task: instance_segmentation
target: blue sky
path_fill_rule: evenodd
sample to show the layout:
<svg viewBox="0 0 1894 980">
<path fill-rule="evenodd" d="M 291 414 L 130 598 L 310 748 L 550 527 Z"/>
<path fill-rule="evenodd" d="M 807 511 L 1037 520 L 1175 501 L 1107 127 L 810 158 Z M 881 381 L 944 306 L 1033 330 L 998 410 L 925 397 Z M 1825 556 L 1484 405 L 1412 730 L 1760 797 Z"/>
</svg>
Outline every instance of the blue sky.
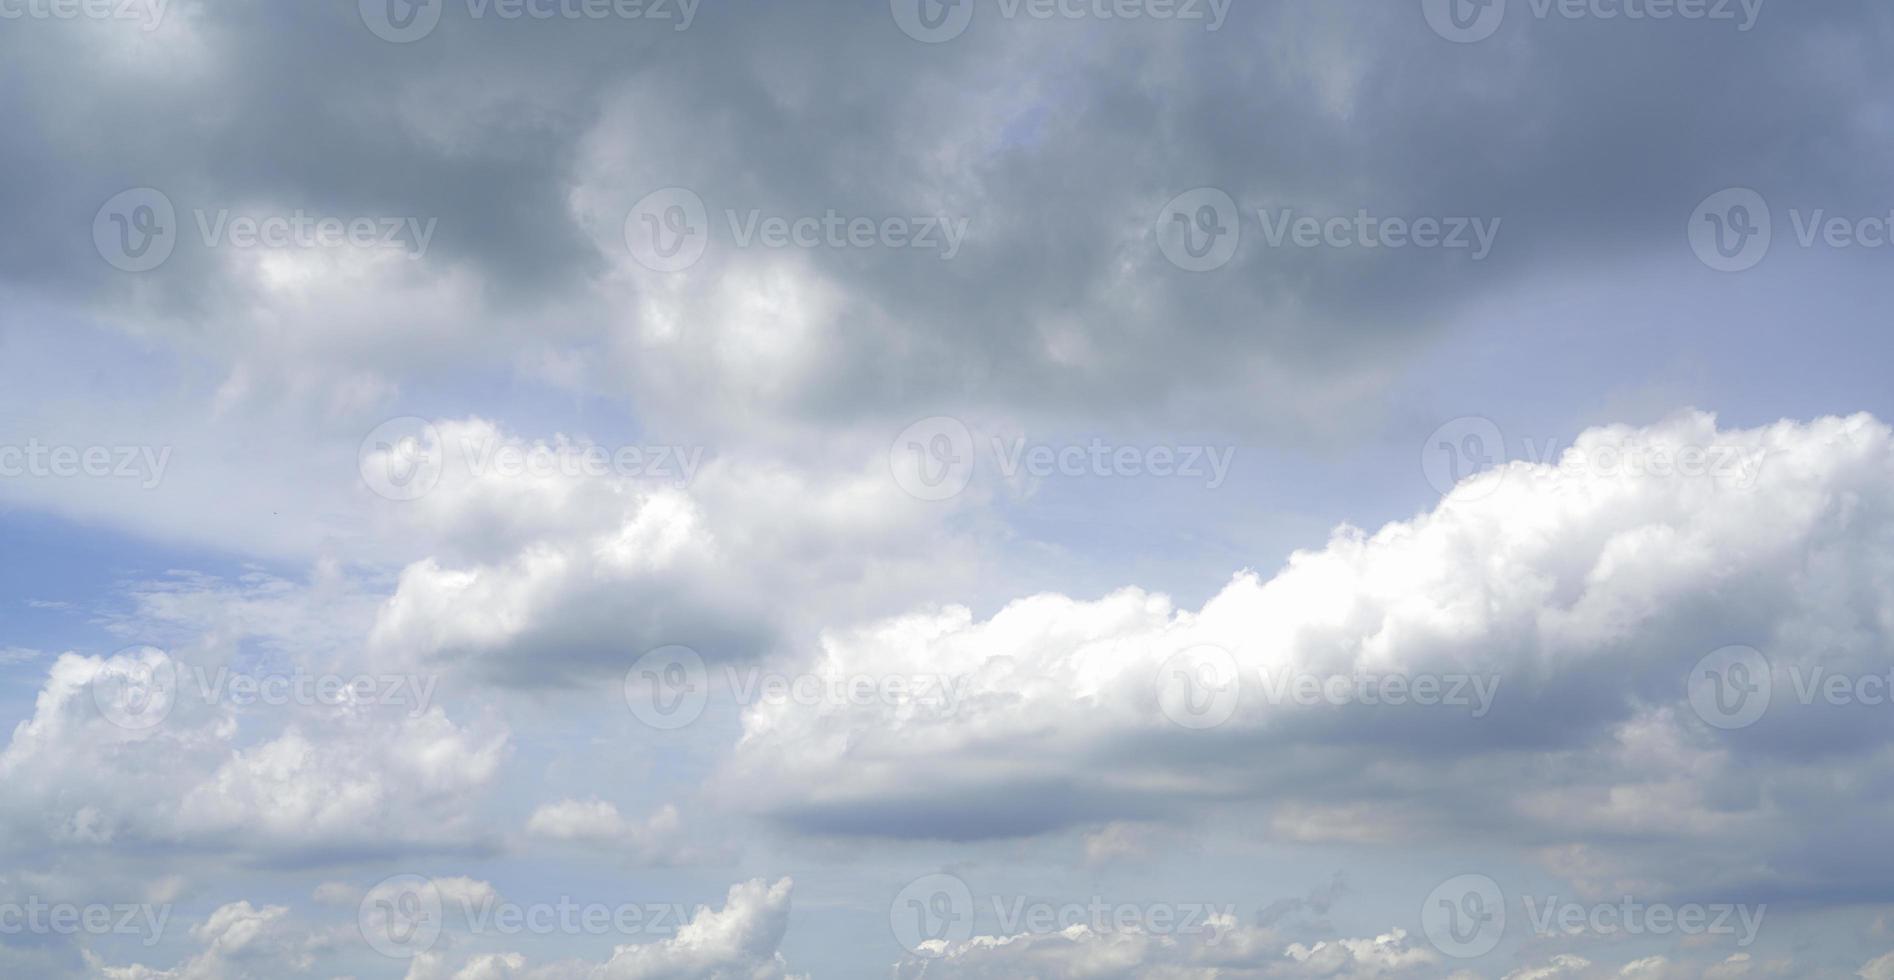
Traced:
<svg viewBox="0 0 1894 980">
<path fill-rule="evenodd" d="M 111 8 L 0 2 L 0 214 L 0 909 L 0 975 L 111 980 L 1014 977 L 1894 978 L 1888 713 L 1894 703 L 1894 413 L 1884 376 L 1894 93 L 1883 67 L 1894 16 L 1872 5 L 1421 0 L 1325 3 L 598 3 L 333 0 L 298 6 L 156 2 Z"/>
</svg>

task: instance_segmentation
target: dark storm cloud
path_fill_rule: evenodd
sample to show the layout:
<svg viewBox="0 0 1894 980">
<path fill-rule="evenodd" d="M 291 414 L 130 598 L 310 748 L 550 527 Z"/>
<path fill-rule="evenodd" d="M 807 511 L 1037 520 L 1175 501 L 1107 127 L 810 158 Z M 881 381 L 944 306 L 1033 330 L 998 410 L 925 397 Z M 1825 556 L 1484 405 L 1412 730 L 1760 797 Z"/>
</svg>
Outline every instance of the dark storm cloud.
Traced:
<svg viewBox="0 0 1894 980">
<path fill-rule="evenodd" d="M 982 5 L 965 35 L 931 46 L 904 36 L 885 4 L 702 4 L 686 31 L 675 21 L 470 18 L 466 3 L 447 3 L 439 27 L 414 44 L 388 44 L 367 29 L 355 3 L 178 6 L 152 35 L 124 23 L 12 22 L 4 39 L 8 181 L 3 205 L 14 220 L 0 245 L 13 285 L 89 301 L 133 286 L 94 254 L 86 230 L 100 202 L 130 185 L 165 189 L 188 224 L 193 208 L 303 207 L 322 214 L 436 217 L 430 268 L 464 266 L 478 275 L 480 322 L 440 358 L 480 358 L 478 339 L 529 334 L 562 349 L 595 350 L 637 313 L 575 298 L 624 256 L 618 235 L 592 236 L 574 220 L 572 193 L 610 184 L 618 211 L 658 186 L 688 186 L 706 200 L 718 255 L 735 250 L 723 211 L 882 217 L 939 213 L 968 221 L 967 240 L 952 261 L 906 249 L 809 248 L 804 273 L 839 290 L 811 369 L 769 393 L 769 407 L 807 418 L 876 419 L 941 407 L 1270 427 L 1317 422 L 1349 406 L 1468 302 L 1527 279 L 1643 252 L 1675 254 L 1689 210 L 1713 189 L 1748 183 L 1786 200 L 1873 206 L 1890 149 L 1879 127 L 1891 91 L 1874 58 L 1890 36 L 1890 13 L 1870 6 L 1767 5 L 1747 32 L 1725 22 L 1535 18 L 1523 4 L 1489 40 L 1455 45 L 1431 32 L 1417 3 L 1265 4 L 1235 8 L 1218 31 L 1176 21 L 1006 18 Z M 213 346 L 236 359 L 272 356 L 242 330 L 257 306 L 189 236 L 166 266 L 141 276 L 143 319 L 170 310 L 186 334 L 224 320 Z M 1488 256 L 1452 249 L 1269 246 L 1256 208 L 1317 216 L 1497 220 Z M 1164 202 L 1200 185 L 1225 190 L 1239 207 L 1242 243 L 1232 260 L 1211 272 L 1185 272 L 1164 259 L 1152 227 Z M 593 380 L 666 398 L 666 355 L 618 341 L 620 371 Z M 341 369 L 389 370 L 377 358 L 408 346 L 398 327 L 335 353 Z M 730 266 L 714 259 L 683 275 L 713 293 Z M 719 366 L 684 371 L 713 387 Z M 722 323 L 686 327 L 719 338 Z"/>
</svg>

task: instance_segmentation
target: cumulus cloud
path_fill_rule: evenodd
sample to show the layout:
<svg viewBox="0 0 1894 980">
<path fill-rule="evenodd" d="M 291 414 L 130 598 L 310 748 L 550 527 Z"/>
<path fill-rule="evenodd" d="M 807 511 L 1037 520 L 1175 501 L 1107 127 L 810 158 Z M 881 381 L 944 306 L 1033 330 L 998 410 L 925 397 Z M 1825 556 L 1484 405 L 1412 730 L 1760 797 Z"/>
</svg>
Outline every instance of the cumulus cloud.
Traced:
<svg viewBox="0 0 1894 980">
<path fill-rule="evenodd" d="M 196 848 L 210 843 L 234 855 L 262 861 L 355 855 L 414 847 L 468 847 L 482 836 L 464 808 L 490 786 L 509 747 L 504 729 L 479 730 L 454 724 L 438 705 L 418 713 L 388 715 L 350 705 L 291 716 L 280 730 L 259 739 L 243 737 L 238 712 L 228 701 L 206 701 L 194 687 L 186 667 L 154 648 L 140 648 L 105 657 L 64 654 L 53 663 L 30 718 L 18 724 L 0 757 L 0 771 L 11 788 L 3 808 L 22 841 L 56 842 L 75 847 Z"/>
<path fill-rule="evenodd" d="M 970 838 L 1019 835 L 1117 819 L 1183 816 L 1206 805 L 1244 800 L 1279 840 L 1363 840 L 1500 837 L 1539 847 L 1543 861 L 1587 887 L 1651 889 L 1717 878 L 1725 888 L 1796 891 L 1817 859 L 1825 876 L 1875 876 L 1868 817 L 1890 802 L 1873 784 L 1829 780 L 1887 764 L 1891 745 L 1869 712 L 1797 703 L 1790 673 L 1817 665 L 1843 675 L 1886 674 L 1892 655 L 1894 446 L 1886 426 L 1864 416 L 1721 430 L 1709 415 L 1687 413 L 1655 426 L 1594 428 L 1559 463 L 1514 463 L 1464 481 L 1431 512 L 1369 532 L 1342 527 L 1323 550 L 1295 553 L 1275 575 L 1242 572 L 1198 611 L 1133 587 L 1093 601 L 1048 594 L 1019 599 L 983 622 L 961 607 L 926 610 L 827 635 L 809 669 L 827 677 L 923 670 L 963 677 L 971 687 L 956 707 L 895 699 L 869 704 L 757 704 L 748 709 L 729 784 L 786 823 L 815 832 Z M 1693 711 L 1686 685 L 1701 658 L 1732 643 L 1763 650 L 1779 676 L 1769 714 L 1752 727 L 1719 732 Z M 1755 865 L 1694 871 L 1635 841 L 1754 847 Z M 1819 826 L 1831 858 L 1770 862 L 1774 848 Z M 1587 844 L 1601 834 L 1621 838 L 1609 854 Z"/>
<path fill-rule="evenodd" d="M 554 19 L 524 44 L 514 22 L 446 15 L 430 59 L 375 42 L 352 7 L 299 10 L 176 3 L 155 32 L 17 31 L 0 59 L 10 89 L 47 93 L 6 110 L 10 172 L 62 175 L 0 191 L 23 227 L 71 227 L 125 187 L 155 186 L 174 196 L 186 239 L 164 268 L 135 282 L 100 263 L 84 233 L 5 243 L 9 289 L 100 315 L 220 364 L 232 399 L 285 390 L 345 406 L 382 396 L 428 365 L 497 368 L 633 398 L 645 413 L 740 434 L 765 416 L 800 422 L 923 414 L 947 400 L 1034 414 L 1207 419 L 1284 433 L 1358 416 L 1366 394 L 1476 292 L 1595 256 L 1668 248 L 1710 174 L 1779 174 L 1752 127 L 1815 129 L 1848 161 L 1790 188 L 1848 202 L 1870 197 L 1889 149 L 1858 121 L 1888 96 L 1871 60 L 1890 27 L 1872 12 L 1784 7 L 1764 16 L 1776 44 L 1744 45 L 1753 35 L 1676 22 L 1620 44 L 1603 22 L 1534 30 L 1515 17 L 1500 42 L 1470 49 L 1432 37 L 1411 5 L 1240 10 L 1214 33 L 1183 21 L 1132 32 L 1101 19 L 984 18 L 954 44 L 917 46 L 882 11 L 769 9 L 699 19 L 687 33 L 649 22 L 591 34 Z M 1157 213 L 1175 193 L 1219 185 L 1246 209 L 1280 207 L 1352 218 L 1358 209 L 1503 218 L 1501 246 L 1480 266 L 1437 251 L 1267 248 L 1251 212 L 1234 262 L 1211 277 L 1171 267 L 1156 248 Z M 300 208 L 324 215 L 439 218 L 441 227 L 421 260 L 377 250 L 239 252 L 198 242 L 196 211 L 277 214 Z M 738 248 L 725 214 L 824 215 L 942 215 L 968 222 L 967 241 L 951 261 L 913 249 Z M 643 193 L 681 184 L 703 196 L 714 248 L 695 269 L 675 275 L 635 269 L 625 244 L 626 215 Z M 1625 70 L 1592 86 L 1563 85 L 1608 38 Z M 276 71 L 306 79 L 293 95 L 235 84 Z M 135 164 L 111 156 L 105 133 L 125 133 L 143 149 Z M 222 112 L 177 112 L 175 106 L 223 96 Z M 1236 105 L 1223 97 L 1232 78 L 1258 96 Z M 1832 55 L 1813 71 L 1802 53 L 1818 41 Z M 330 154 L 355 166 L 310 167 Z"/>
<path fill-rule="evenodd" d="M 570 844 L 624 856 L 635 863 L 652 864 L 679 864 L 692 862 L 705 856 L 705 851 L 688 841 L 682 818 L 676 806 L 665 804 L 640 823 L 621 816 L 616 805 L 608 801 L 565 799 L 539 806 L 528 818 L 526 831 L 529 836 L 543 840 Z"/>
<path fill-rule="evenodd" d="M 759 878 L 731 886 L 722 909 L 700 907 L 691 921 L 680 928 L 675 936 L 654 943 L 619 945 L 603 964 L 567 960 L 532 968 L 520 954 L 489 954 L 472 956 L 455 969 L 445 954 L 427 953 L 415 958 L 406 980 L 793 980 L 778 949 L 786 930 L 793 882 L 787 877 L 772 883 Z"/>
<path fill-rule="evenodd" d="M 292 922 L 288 908 L 277 906 L 254 907 L 249 901 L 240 901 L 219 907 L 203 922 L 190 928 L 190 936 L 203 948 L 176 967 L 162 970 L 140 965 L 116 967 L 106 965 L 91 953 L 87 957 L 91 980 L 261 980 L 311 970 L 317 954 L 330 948 L 331 939 Z"/>
<path fill-rule="evenodd" d="M 662 475 L 594 474 L 604 449 L 576 440 L 528 441 L 478 419 L 437 426 L 447 462 L 438 488 L 414 504 L 413 522 L 432 530 L 422 546 L 441 550 L 404 568 L 369 632 L 369 650 L 381 660 L 415 662 L 438 669 L 457 666 L 513 686 L 553 686 L 618 674 L 647 649 L 682 642 L 716 661 L 755 659 L 823 616 L 889 606 L 898 596 L 914 596 L 979 553 L 976 540 L 946 528 L 947 511 L 922 508 L 888 478 L 886 444 L 865 464 L 858 458 L 835 474 L 817 478 L 808 468 L 701 458 L 702 447 L 675 447 Z M 537 461 L 516 476 L 491 470 L 493 454 L 510 451 Z M 803 600 L 787 610 L 765 601 L 789 587 Z"/>
<path fill-rule="evenodd" d="M 900 978 L 1000 978 L 1025 976 L 1106 980 L 1215 980 L 1219 978 L 1312 977 L 1346 978 L 1439 976 L 1443 959 L 1397 929 L 1374 938 L 1286 944 L 1267 926 L 1242 926 L 1230 917 L 1218 917 L 1207 930 L 1176 935 L 1156 935 L 1138 930 L 1103 930 L 1079 923 L 1055 932 L 976 937 L 960 943 L 930 942 L 922 952 L 898 963 L 894 974 Z"/>
</svg>

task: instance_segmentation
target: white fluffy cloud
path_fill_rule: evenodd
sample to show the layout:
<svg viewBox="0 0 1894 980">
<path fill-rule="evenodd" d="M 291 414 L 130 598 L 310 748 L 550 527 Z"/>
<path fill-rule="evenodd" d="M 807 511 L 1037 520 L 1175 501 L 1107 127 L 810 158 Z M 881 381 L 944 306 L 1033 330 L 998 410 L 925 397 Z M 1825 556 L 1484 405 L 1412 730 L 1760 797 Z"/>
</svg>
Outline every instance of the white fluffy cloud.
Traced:
<svg viewBox="0 0 1894 980">
<path fill-rule="evenodd" d="M 898 964 L 894 974 L 903 980 L 1038 977 L 1048 980 L 1207 980 L 1272 977 L 1385 978 L 1440 976 L 1443 958 L 1398 929 L 1373 938 L 1333 940 L 1308 944 L 1286 942 L 1266 927 L 1242 925 L 1222 916 L 1203 931 L 1180 935 L 1156 935 L 1134 930 L 1100 930 L 1076 924 L 1059 931 L 998 937 L 983 936 L 957 943 L 937 943 Z"/>
<path fill-rule="evenodd" d="M 1822 875 L 1881 874 L 1865 815 L 1889 811 L 1887 791 L 1842 775 L 1894 766 L 1894 747 L 1871 711 L 1798 703 L 1790 673 L 1818 668 L 1849 676 L 1885 675 L 1894 662 L 1894 450 L 1887 426 L 1864 416 L 1729 431 L 1700 413 L 1648 427 L 1588 430 L 1561 465 L 1516 463 L 1466 480 L 1429 513 L 1370 532 L 1342 527 L 1323 550 L 1295 553 L 1274 576 L 1244 571 L 1199 610 L 1178 610 L 1167 597 L 1130 588 L 1094 601 L 1049 594 L 1020 599 L 983 622 L 961 607 L 926 610 L 826 635 L 811 670 L 821 675 L 952 674 L 970 686 L 957 706 L 911 700 L 757 704 L 748 709 L 728 785 L 746 799 L 807 830 L 896 836 L 1003 837 L 1246 800 L 1278 839 L 1367 841 L 1444 836 L 1533 840 L 1548 864 L 1589 888 L 1663 889 L 1714 878 L 1730 888 L 1796 890 L 1814 869 L 1807 854 L 1771 864 L 1772 843 L 1816 836 L 1833 846 Z M 1685 687 L 1699 659 L 1728 644 L 1754 645 L 1776 668 L 1771 711 L 1751 728 L 1718 732 L 1694 715 Z M 1753 847 L 1758 862 L 1708 873 L 1626 844 L 1605 855 L 1585 844 L 1596 834 L 1633 834 L 1655 841 Z M 1440 705 L 1420 705 L 1422 678 L 1438 678 Z M 1298 678 L 1341 684 L 1296 693 Z"/>
<path fill-rule="evenodd" d="M 227 701 L 204 701 L 189 668 L 159 650 L 144 648 L 104 657 L 63 654 L 52 665 L 31 717 L 17 726 L 0 757 L 0 774 L 10 788 L 3 809 L 23 840 L 50 841 L 81 848 L 202 846 L 209 843 L 234 856 L 262 859 L 296 854 L 384 852 L 410 846 L 465 846 L 482 833 L 465 810 L 491 784 L 509 748 L 505 730 L 457 726 L 438 705 L 422 711 L 386 713 L 354 705 L 269 715 L 281 723 L 260 733 L 247 732 L 244 717 Z"/>
<path fill-rule="evenodd" d="M 328 937 L 310 931 L 292 922 L 288 908 L 277 906 L 254 907 L 249 901 L 240 901 L 217 908 L 206 921 L 190 928 L 190 936 L 204 948 L 176 967 L 162 970 L 140 965 L 115 967 L 104 964 L 95 955 L 86 957 L 95 980 L 261 980 L 310 970 L 317 954 L 331 946 Z"/>
<path fill-rule="evenodd" d="M 886 608 L 970 564 L 975 545 L 943 527 L 952 509 L 930 508 L 908 497 L 888 478 L 886 446 L 819 479 L 807 467 L 701 458 L 702 447 L 679 447 L 662 478 L 592 475 L 583 459 L 590 442 L 524 440 L 482 420 L 438 425 L 448 462 L 438 489 L 408 506 L 412 523 L 430 529 L 422 544 L 436 555 L 408 564 L 373 625 L 368 646 L 382 660 L 420 661 L 432 667 L 464 666 L 511 685 L 555 685 L 620 673 L 646 649 L 681 642 L 716 660 L 754 658 L 822 617 Z M 502 450 L 538 455 L 540 471 L 506 476 L 475 460 Z M 766 601 L 787 591 L 799 600 L 787 608 Z"/>
<path fill-rule="evenodd" d="M 652 943 L 621 945 L 603 964 L 565 961 L 530 968 L 525 957 L 518 954 L 487 954 L 470 957 L 456 969 L 445 954 L 427 953 L 414 959 L 406 980 L 791 980 L 783 956 L 777 951 L 787 927 L 793 881 L 785 877 L 772 884 L 759 878 L 731 886 L 722 909 L 700 907 L 690 922 L 680 928 L 675 936 Z"/>
</svg>

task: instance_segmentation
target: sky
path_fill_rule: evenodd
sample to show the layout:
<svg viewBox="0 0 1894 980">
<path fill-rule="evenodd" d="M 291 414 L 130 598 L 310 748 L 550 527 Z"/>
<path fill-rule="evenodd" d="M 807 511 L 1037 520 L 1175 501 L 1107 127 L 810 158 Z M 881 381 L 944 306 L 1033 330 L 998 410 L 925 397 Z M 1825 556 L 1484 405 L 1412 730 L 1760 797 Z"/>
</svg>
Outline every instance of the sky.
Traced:
<svg viewBox="0 0 1894 980">
<path fill-rule="evenodd" d="M 1847 0 L 955 0 L 0 0 L 0 538 L 0 976 L 100 980 L 784 980 L 796 978 L 1671 980 L 1894 977 L 1894 415 L 1885 285 L 1894 237 L 1894 10 Z"/>
</svg>

